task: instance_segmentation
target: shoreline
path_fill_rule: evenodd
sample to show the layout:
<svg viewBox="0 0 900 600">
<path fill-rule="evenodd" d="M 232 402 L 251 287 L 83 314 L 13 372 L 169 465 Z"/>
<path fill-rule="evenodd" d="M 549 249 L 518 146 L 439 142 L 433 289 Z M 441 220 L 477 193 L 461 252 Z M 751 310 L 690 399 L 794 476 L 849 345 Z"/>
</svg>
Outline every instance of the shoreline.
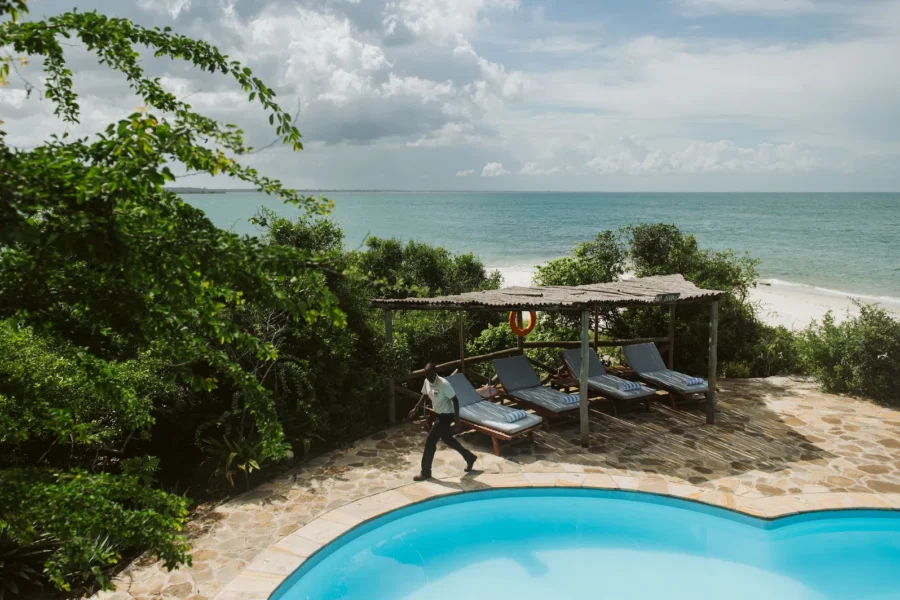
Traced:
<svg viewBox="0 0 900 600">
<path fill-rule="evenodd" d="M 804 329 L 813 320 L 820 322 L 828 311 L 832 311 L 836 322 L 841 322 L 860 313 L 856 302 L 878 305 L 900 319 L 900 298 L 879 297 L 863 294 L 826 289 L 808 285 L 782 281 L 777 279 L 761 279 L 758 286 L 750 291 L 750 301 L 759 305 L 758 315 L 762 321 L 772 326 L 783 326 L 792 330 Z M 488 267 L 489 271 L 498 270 L 504 277 L 504 287 L 529 286 L 535 269 L 521 266 L 507 266 L 503 267 Z"/>
</svg>

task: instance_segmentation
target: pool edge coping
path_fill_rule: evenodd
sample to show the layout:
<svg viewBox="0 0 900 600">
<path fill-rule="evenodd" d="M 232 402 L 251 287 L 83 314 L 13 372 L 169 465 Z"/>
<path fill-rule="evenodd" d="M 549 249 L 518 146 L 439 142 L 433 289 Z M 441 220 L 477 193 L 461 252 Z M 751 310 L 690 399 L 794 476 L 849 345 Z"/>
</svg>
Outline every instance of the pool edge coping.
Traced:
<svg viewBox="0 0 900 600">
<path fill-rule="evenodd" d="M 359 527 L 392 512 L 440 497 L 480 491 L 525 488 L 539 489 L 576 488 L 643 493 L 648 495 L 691 502 L 767 522 L 802 514 L 843 510 L 861 510 L 900 511 L 900 494 L 887 494 L 852 492 L 828 492 L 809 494 L 789 494 L 751 498 L 692 485 L 670 482 L 665 480 L 632 482 L 626 480 L 618 481 L 606 474 L 558 472 L 554 473 L 479 473 L 473 476 L 451 477 L 420 482 L 413 482 L 342 505 L 326 512 L 265 548 L 221 590 L 214 596 L 214 600 L 268 600 L 283 582 L 308 560 L 333 541 Z"/>
</svg>

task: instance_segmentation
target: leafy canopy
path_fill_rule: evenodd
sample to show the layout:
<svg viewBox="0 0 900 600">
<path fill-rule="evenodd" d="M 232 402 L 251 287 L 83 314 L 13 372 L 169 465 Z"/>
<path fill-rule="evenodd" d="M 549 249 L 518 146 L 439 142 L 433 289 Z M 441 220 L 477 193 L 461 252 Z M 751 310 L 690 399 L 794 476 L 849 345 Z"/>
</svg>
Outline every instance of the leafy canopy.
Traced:
<svg viewBox="0 0 900 600">
<path fill-rule="evenodd" d="M 171 567 L 189 561 L 188 547 L 180 531 L 187 517 L 187 499 L 158 489 L 153 480 L 159 459 L 139 453 L 151 439 L 161 405 L 174 407 L 186 389 L 197 396 L 221 394 L 233 401 L 228 412 L 256 433 L 262 456 L 277 459 L 288 453 L 278 400 L 265 374 L 279 358 L 278 342 L 253 320 L 256 316 L 274 314 L 289 324 L 323 323 L 338 329 L 346 323 L 322 266 L 329 260 L 314 249 L 239 236 L 217 229 L 203 214 L 163 187 L 179 172 L 226 176 L 314 213 L 327 212 L 330 203 L 295 192 L 237 161 L 254 150 L 245 144 L 242 130 L 202 115 L 143 72 L 143 61 L 155 57 L 181 61 L 232 80 L 266 113 L 278 139 L 297 151 L 302 148 L 300 135 L 270 89 L 249 70 L 211 46 L 159 28 L 144 28 L 127 20 L 74 11 L 36 21 L 19 20 L 28 11 L 23 0 L 0 0 L 0 46 L 10 53 L 0 57 L 0 86 L 30 63 L 41 66 L 44 75 L 41 90 L 63 124 L 79 123 L 81 109 L 64 48 L 71 38 L 124 78 L 143 106 L 91 137 L 53 136 L 33 149 L 10 148 L 0 120 L 0 361 L 0 523 L 4 542 L 19 547 L 13 554 L 34 556 L 36 543 L 47 551 L 42 575 L 63 591 L 110 586 L 109 571 L 125 551 L 148 550 Z"/>
<path fill-rule="evenodd" d="M 300 150 L 300 135 L 269 89 L 247 69 L 209 45 L 159 28 L 149 29 L 101 14 L 72 12 L 35 22 L 4 21 L 0 27 L 0 44 L 25 55 L 42 57 L 47 79 L 45 93 L 63 122 L 77 123 L 80 110 L 60 39 L 75 37 L 103 63 L 122 74 L 147 107 L 111 125 L 94 139 L 74 140 L 63 134 L 28 152 L 8 148 L 0 129 L 0 157 L 5 175 L 0 182 L 0 318 L 11 318 L 77 345 L 104 359 L 134 355 L 148 347 L 165 357 L 183 379 L 197 389 L 213 389 L 223 375 L 244 390 L 246 409 L 253 414 L 269 452 L 276 456 L 285 450 L 270 394 L 231 356 L 244 352 L 265 360 L 275 359 L 276 350 L 231 318 L 250 303 L 274 306 L 294 319 L 327 318 L 339 324 L 343 319 L 312 252 L 229 234 L 213 226 L 201 211 L 194 209 L 162 186 L 175 179 L 170 167 L 179 164 L 187 171 L 224 175 L 253 184 L 258 190 L 320 212 L 328 207 L 320 200 L 302 196 L 234 160 L 249 151 L 241 130 L 201 115 L 143 73 L 138 46 L 150 47 L 155 56 L 186 60 L 201 69 L 227 75 L 267 111 L 281 140 Z M 8 2 L 0 11 L 10 13 Z"/>
</svg>

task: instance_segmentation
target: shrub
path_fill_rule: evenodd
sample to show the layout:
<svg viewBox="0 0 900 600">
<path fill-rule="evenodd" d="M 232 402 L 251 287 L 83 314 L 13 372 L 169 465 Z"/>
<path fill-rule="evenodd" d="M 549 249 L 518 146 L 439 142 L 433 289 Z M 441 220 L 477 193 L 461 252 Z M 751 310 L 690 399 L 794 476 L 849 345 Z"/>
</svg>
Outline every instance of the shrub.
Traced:
<svg viewBox="0 0 900 600">
<path fill-rule="evenodd" d="M 29 545 L 20 545 L 10 536 L 8 525 L 1 525 L 0 530 L 0 600 L 5 600 L 9 598 L 23 598 L 30 597 L 36 589 L 41 587 L 43 566 L 54 546 L 52 539 L 47 536 L 42 536 Z"/>
<path fill-rule="evenodd" d="M 615 281 L 624 273 L 627 251 L 619 235 L 611 231 L 603 231 L 598 233 L 593 241 L 576 244 L 572 251 L 571 255 L 550 261 L 542 266 L 538 266 L 534 278 L 535 284 L 543 286 L 566 285 L 582 285 Z"/>
<path fill-rule="evenodd" d="M 772 327 L 761 324 L 757 327 L 758 335 L 740 354 L 746 361 L 753 377 L 766 377 L 776 375 L 802 374 L 803 370 L 800 359 L 799 338 L 795 333 L 782 326 Z"/>
<path fill-rule="evenodd" d="M 720 370 L 723 377 L 726 378 L 743 379 L 751 377 L 751 368 L 747 363 L 740 361 L 732 361 L 734 362 L 729 362 L 722 365 Z"/>
<path fill-rule="evenodd" d="M 496 289 L 500 286 L 501 274 L 496 271 L 487 274 L 481 261 L 472 254 L 453 255 L 445 249 L 418 242 L 410 241 L 404 246 L 400 240 L 371 237 L 366 242 L 366 250 L 355 254 L 358 270 L 375 283 L 374 295 L 391 298 L 410 297 L 423 297 L 458 294 L 470 291 Z"/>
<path fill-rule="evenodd" d="M 92 473 L 79 469 L 68 471 L 28 468 L 4 470 L 0 493 L 0 526 L 7 527 L 7 537 L 20 546 L 31 545 L 49 537 L 56 544 L 43 566 L 44 574 L 59 590 L 92 590 L 109 585 L 109 573 L 126 551 L 146 550 L 160 558 L 169 569 L 190 561 L 187 542 L 180 533 L 187 519 L 187 499 L 152 487 L 139 476 L 107 473 Z"/>
<path fill-rule="evenodd" d="M 812 375 L 820 382 L 826 391 L 859 395 L 896 405 L 900 402 L 898 387 L 900 380 L 900 322 L 882 309 L 871 305 L 860 305 L 860 314 L 838 324 L 830 312 L 823 319 L 822 324 L 814 323 L 801 333 L 800 353 L 803 363 Z"/>
</svg>

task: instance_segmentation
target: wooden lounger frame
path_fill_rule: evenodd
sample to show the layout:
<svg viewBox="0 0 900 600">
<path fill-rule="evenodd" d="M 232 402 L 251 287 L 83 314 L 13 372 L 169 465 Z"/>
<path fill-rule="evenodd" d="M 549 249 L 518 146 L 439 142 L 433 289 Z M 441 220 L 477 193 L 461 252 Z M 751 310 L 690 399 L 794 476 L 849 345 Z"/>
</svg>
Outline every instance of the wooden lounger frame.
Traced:
<svg viewBox="0 0 900 600">
<path fill-rule="evenodd" d="M 509 447 L 525 441 L 534 441 L 533 436 L 534 432 L 542 427 L 547 422 L 544 421 L 528 428 L 517 432 L 513 434 L 508 434 L 465 419 L 460 415 L 459 422 L 467 430 L 473 430 L 491 437 L 494 454 L 501 457 L 501 449 L 504 447 Z M 425 410 L 430 413 L 429 418 L 434 414 L 431 407 L 426 406 Z M 501 442 L 507 442 L 502 445 Z"/>
<path fill-rule="evenodd" d="M 656 386 L 652 387 L 657 393 L 653 396 L 647 396 L 626 400 L 621 400 L 608 396 L 597 390 L 592 388 L 588 385 L 589 393 L 594 393 L 592 398 L 589 394 L 589 399 L 600 399 L 608 401 L 613 411 L 613 416 L 618 416 L 618 403 L 625 403 L 630 404 L 634 402 L 643 402 L 646 411 L 650 409 L 649 404 L 650 400 L 662 401 L 661 396 L 668 396 L 672 403 L 673 408 L 676 408 L 675 400 L 671 393 L 667 390 L 659 390 Z M 560 359 L 565 370 L 571 380 L 578 384 L 578 378 L 572 374 L 566 361 L 564 352 L 560 352 Z"/>
</svg>

